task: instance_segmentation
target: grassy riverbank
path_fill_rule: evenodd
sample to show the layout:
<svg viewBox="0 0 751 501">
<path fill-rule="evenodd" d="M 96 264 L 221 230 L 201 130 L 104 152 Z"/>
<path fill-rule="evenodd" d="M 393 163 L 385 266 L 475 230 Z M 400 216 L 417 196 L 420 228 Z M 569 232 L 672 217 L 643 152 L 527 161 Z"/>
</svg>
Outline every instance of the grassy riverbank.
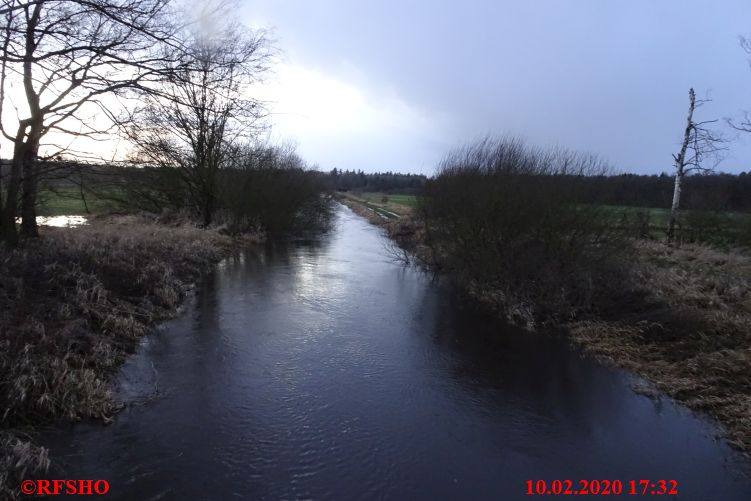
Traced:
<svg viewBox="0 0 751 501">
<path fill-rule="evenodd" d="M 746 250 L 720 250 L 704 245 L 687 245 L 672 247 L 660 242 L 639 241 L 635 243 L 635 260 L 632 270 L 634 287 L 623 290 L 620 298 L 614 298 L 611 308 L 584 319 L 569 324 L 572 339 L 599 359 L 630 370 L 653 382 L 656 389 L 669 395 L 690 408 L 710 415 L 724 427 L 728 441 L 740 450 L 751 453 L 751 315 L 751 254 Z"/>
<path fill-rule="evenodd" d="M 628 240 L 630 264 L 621 283 L 610 289 L 607 296 L 599 298 L 594 309 L 557 322 L 557 326 L 567 328 L 572 340 L 601 361 L 630 370 L 651 382 L 654 386 L 639 391 L 655 394 L 662 392 L 692 409 L 709 415 L 721 425 L 729 442 L 744 453 L 751 452 L 751 289 L 751 253 L 742 249 L 722 250 L 705 245 L 689 244 L 676 247 L 649 240 Z M 417 219 L 406 215 L 396 220 L 385 219 L 354 197 L 344 197 L 342 202 L 373 223 L 385 228 L 389 236 L 402 246 L 413 251 L 424 264 L 435 261 L 424 241 L 425 233 Z M 475 299 L 512 321 L 529 318 L 503 302 L 503 291 L 464 282 L 464 286 Z"/>
<path fill-rule="evenodd" d="M 0 373 L 4 375 L 0 385 L 0 408 L 4 409 L 0 422 L 0 497 L 17 495 L 19 481 L 27 471 L 46 467 L 48 460 L 45 450 L 33 444 L 28 435 L 36 426 L 62 419 L 93 418 L 107 420 L 119 409 L 110 392 L 110 378 L 152 324 L 171 317 L 201 275 L 232 250 L 233 240 L 213 230 L 202 230 L 190 225 L 168 226 L 133 216 L 95 219 L 89 225 L 70 229 L 43 227 L 42 238 L 25 242 L 19 249 L 5 250 L 0 255 Z"/>
</svg>

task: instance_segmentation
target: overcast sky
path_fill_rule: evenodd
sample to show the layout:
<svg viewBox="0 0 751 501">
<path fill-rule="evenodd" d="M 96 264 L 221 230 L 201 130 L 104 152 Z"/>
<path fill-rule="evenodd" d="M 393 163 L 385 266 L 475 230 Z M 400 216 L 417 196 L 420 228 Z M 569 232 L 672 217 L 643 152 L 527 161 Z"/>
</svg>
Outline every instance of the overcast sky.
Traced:
<svg viewBox="0 0 751 501">
<path fill-rule="evenodd" d="M 671 155 L 677 148 L 686 116 L 689 87 L 693 86 L 700 98 L 710 92 L 713 102 L 700 109 L 698 119 L 730 117 L 751 106 L 751 69 L 738 37 L 751 34 L 751 0 L 467 0 L 461 1 L 244 0 L 242 18 L 249 26 L 273 27 L 283 59 L 261 93 L 274 102 L 274 135 L 296 141 L 302 156 L 326 169 L 337 168 L 431 173 L 446 150 L 485 134 L 513 133 L 539 145 L 557 145 L 598 153 L 624 172 L 653 173 L 671 170 Z M 730 172 L 751 171 L 751 135 L 737 139 L 721 169 Z"/>
</svg>

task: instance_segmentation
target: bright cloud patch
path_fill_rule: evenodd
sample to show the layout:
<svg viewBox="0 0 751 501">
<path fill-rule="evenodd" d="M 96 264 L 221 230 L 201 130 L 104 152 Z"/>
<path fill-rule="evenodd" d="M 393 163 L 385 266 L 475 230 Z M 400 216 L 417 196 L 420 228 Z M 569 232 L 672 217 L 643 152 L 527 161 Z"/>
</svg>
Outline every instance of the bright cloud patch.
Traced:
<svg viewBox="0 0 751 501">
<path fill-rule="evenodd" d="M 371 170 L 417 171 L 434 161 L 428 146 L 440 120 L 431 119 L 394 96 L 372 96 L 350 83 L 316 71 L 292 64 L 281 64 L 276 68 L 275 77 L 266 82 L 258 95 L 271 103 L 274 137 L 295 140 L 302 154 L 307 160 L 320 163 L 323 169 L 338 168 Z M 405 151 L 413 151 L 412 155 L 405 156 Z"/>
</svg>

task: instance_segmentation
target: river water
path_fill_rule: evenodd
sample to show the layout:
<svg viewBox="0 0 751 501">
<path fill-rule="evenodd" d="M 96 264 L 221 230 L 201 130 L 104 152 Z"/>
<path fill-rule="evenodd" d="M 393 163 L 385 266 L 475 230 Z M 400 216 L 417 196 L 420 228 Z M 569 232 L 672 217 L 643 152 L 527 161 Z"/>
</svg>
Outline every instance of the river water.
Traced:
<svg viewBox="0 0 751 501">
<path fill-rule="evenodd" d="M 445 286 L 390 259 L 382 232 L 341 206 L 334 231 L 320 240 L 253 250 L 221 263 L 182 314 L 147 337 L 120 372 L 119 391 L 129 404 L 110 426 L 83 423 L 47 436 L 55 462 L 51 477 L 107 479 L 112 499 L 526 499 L 526 481 L 541 479 L 589 479 L 675 479 L 681 500 L 751 500 L 751 480 L 742 473 L 750 467 L 718 439 L 712 426 L 664 398 L 655 400 L 634 393 L 630 375 L 600 366 L 571 347 L 560 336 L 524 332 L 505 326 L 465 304 Z"/>
</svg>

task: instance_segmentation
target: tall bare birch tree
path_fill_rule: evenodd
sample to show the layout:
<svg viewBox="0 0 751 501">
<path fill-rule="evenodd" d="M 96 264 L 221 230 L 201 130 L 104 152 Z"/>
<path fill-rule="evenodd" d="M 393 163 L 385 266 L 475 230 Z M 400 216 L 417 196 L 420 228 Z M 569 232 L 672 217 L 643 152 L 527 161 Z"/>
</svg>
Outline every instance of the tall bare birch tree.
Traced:
<svg viewBox="0 0 751 501">
<path fill-rule="evenodd" d="M 668 242 L 675 238 L 675 229 L 680 208 L 684 177 L 691 172 L 699 172 L 708 173 L 715 169 L 722 158 L 722 153 L 727 149 L 724 144 L 728 141 L 720 134 L 707 128 L 707 125 L 719 121 L 713 120 L 698 122 L 694 119 L 694 114 L 697 108 L 710 101 L 709 99 L 697 100 L 694 89 L 690 87 L 689 94 L 689 104 L 687 118 L 680 149 L 677 154 L 673 154 L 675 171 L 674 192 L 668 220 L 667 233 Z M 709 160 L 714 161 L 710 167 L 704 164 Z"/>
</svg>

